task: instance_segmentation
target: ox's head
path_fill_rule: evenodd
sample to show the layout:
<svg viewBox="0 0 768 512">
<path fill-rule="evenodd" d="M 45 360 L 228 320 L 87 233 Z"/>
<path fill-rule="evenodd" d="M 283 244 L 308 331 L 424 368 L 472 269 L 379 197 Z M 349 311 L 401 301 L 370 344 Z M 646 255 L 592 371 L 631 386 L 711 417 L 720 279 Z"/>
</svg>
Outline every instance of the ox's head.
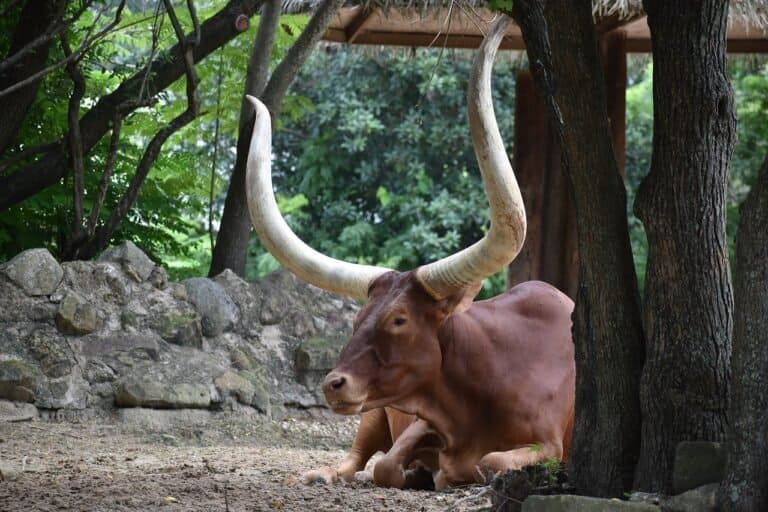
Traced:
<svg viewBox="0 0 768 512">
<path fill-rule="evenodd" d="M 321 254 L 304 244 L 288 227 L 277 208 L 271 181 L 271 121 L 266 107 L 254 98 L 248 97 L 257 111 L 247 164 L 246 185 L 249 209 L 254 226 L 264 246 L 289 270 L 302 279 L 324 289 L 368 300 L 355 322 L 353 336 L 341 355 L 338 366 L 327 378 L 324 386 L 329 403 L 339 412 L 352 414 L 361 410 L 395 403 L 424 384 L 439 367 L 440 357 L 436 333 L 447 316 L 470 301 L 482 279 L 505 267 L 519 252 L 525 237 L 525 212 L 519 189 L 496 123 L 491 97 L 491 71 L 494 57 L 510 19 L 503 15 L 483 42 L 475 59 L 468 90 L 468 116 L 472 140 L 490 207 L 491 227 L 481 240 L 457 253 L 409 272 L 400 273 L 384 268 L 343 262 Z"/>
<path fill-rule="evenodd" d="M 352 336 L 342 352 L 335 369 L 327 375 L 323 387 L 327 401 L 336 413 L 353 414 L 366 410 L 387 405 L 397 405 L 408 408 L 408 397 L 423 396 L 440 371 L 442 356 L 437 333 L 447 317 L 468 307 L 479 289 L 479 284 L 438 300 L 428 293 L 413 272 L 388 272 L 373 280 L 369 288 L 368 301 L 358 314 L 354 323 Z"/>
</svg>

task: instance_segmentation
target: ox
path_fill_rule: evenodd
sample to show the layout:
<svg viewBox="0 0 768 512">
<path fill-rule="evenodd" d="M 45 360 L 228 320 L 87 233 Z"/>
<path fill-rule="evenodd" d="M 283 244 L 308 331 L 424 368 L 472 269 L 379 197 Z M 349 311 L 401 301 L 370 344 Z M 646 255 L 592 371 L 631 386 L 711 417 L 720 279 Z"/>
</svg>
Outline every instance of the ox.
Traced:
<svg viewBox="0 0 768 512">
<path fill-rule="evenodd" d="M 308 472 L 305 479 L 350 479 L 377 450 L 387 452 L 374 468 L 374 480 L 381 485 L 400 487 L 417 485 L 408 469 L 421 468 L 428 470 L 436 488 L 484 480 L 488 474 L 521 467 L 551 458 L 566 458 L 573 426 L 575 367 L 570 329 L 573 301 L 551 286 L 540 282 L 526 282 L 491 300 L 472 302 L 484 278 L 505 267 L 518 253 L 524 240 L 526 223 L 524 205 L 496 123 L 491 100 L 491 71 L 494 57 L 510 19 L 504 15 L 485 39 L 477 53 L 469 82 L 468 115 L 472 140 L 490 207 L 491 226 L 482 240 L 451 256 L 407 272 L 343 262 L 318 253 L 302 242 L 289 228 L 277 209 L 271 183 L 271 121 L 265 106 L 252 97 L 256 115 L 246 174 L 249 212 L 263 244 L 287 268 L 301 278 L 321 288 L 368 300 L 356 318 L 351 338 L 322 385 L 329 405 L 337 414 L 363 414 L 351 451 L 339 465 Z"/>
</svg>

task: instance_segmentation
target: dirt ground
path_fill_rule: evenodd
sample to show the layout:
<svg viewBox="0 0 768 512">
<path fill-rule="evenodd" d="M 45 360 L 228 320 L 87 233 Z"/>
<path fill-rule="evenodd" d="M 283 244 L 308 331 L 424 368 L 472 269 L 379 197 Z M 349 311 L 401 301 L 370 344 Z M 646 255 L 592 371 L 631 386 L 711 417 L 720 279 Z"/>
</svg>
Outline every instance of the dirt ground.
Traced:
<svg viewBox="0 0 768 512">
<path fill-rule="evenodd" d="M 340 460 L 351 443 L 356 427 L 356 419 L 323 414 L 273 421 L 255 415 L 251 417 L 233 414 L 213 416 L 202 410 L 200 416 L 179 420 L 169 411 L 130 411 L 120 417 L 76 422 L 37 421 L 0 424 L 0 511 L 49 511 L 68 510 L 102 512 L 111 511 L 315 511 L 470 511 L 491 510 L 486 488 L 477 486 L 441 491 L 402 491 L 378 488 L 362 479 L 351 484 L 335 485 L 303 485 L 300 480 L 302 472 Z"/>
</svg>

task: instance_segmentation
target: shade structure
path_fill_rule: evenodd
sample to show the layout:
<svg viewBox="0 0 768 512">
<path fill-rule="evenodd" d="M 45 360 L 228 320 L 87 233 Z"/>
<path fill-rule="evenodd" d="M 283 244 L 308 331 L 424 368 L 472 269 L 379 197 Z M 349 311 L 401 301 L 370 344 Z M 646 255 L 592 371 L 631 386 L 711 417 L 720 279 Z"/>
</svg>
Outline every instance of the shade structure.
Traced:
<svg viewBox="0 0 768 512">
<path fill-rule="evenodd" d="M 415 7 L 380 7 L 369 5 L 341 8 L 324 36 L 326 41 L 360 45 L 372 45 L 449 48 L 477 48 L 490 24 L 499 15 L 483 7 L 474 7 L 468 4 L 457 3 L 451 6 Z M 645 16 L 639 11 L 604 15 L 596 14 L 595 27 L 599 35 L 621 30 L 625 35 L 627 53 L 647 53 L 651 51 L 650 33 Z M 734 53 L 768 53 L 768 28 L 762 18 L 743 15 L 732 15 L 729 21 L 728 51 Z M 524 51 L 525 47 L 519 27 L 513 24 L 509 29 L 500 49 Z"/>
</svg>

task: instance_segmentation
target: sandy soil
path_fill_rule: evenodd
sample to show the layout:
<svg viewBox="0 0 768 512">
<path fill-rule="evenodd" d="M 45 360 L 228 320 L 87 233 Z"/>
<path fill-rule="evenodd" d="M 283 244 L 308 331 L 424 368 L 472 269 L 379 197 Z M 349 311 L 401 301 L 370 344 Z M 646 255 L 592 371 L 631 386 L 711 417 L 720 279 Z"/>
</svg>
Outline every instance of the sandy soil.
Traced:
<svg viewBox="0 0 768 512">
<path fill-rule="evenodd" d="M 338 461 L 351 442 L 357 420 L 321 414 L 306 418 L 269 421 L 257 416 L 245 419 L 240 415 L 205 416 L 179 422 L 168 411 L 151 411 L 148 419 L 141 415 L 78 423 L 41 421 L 0 424 L 0 511 L 38 511 L 61 510 L 96 511 L 289 511 L 477 511 L 491 509 L 485 488 L 474 486 L 441 492 L 425 491 L 402 491 L 378 488 L 364 481 L 341 485 L 304 485 L 299 480 L 303 471 Z"/>
</svg>

